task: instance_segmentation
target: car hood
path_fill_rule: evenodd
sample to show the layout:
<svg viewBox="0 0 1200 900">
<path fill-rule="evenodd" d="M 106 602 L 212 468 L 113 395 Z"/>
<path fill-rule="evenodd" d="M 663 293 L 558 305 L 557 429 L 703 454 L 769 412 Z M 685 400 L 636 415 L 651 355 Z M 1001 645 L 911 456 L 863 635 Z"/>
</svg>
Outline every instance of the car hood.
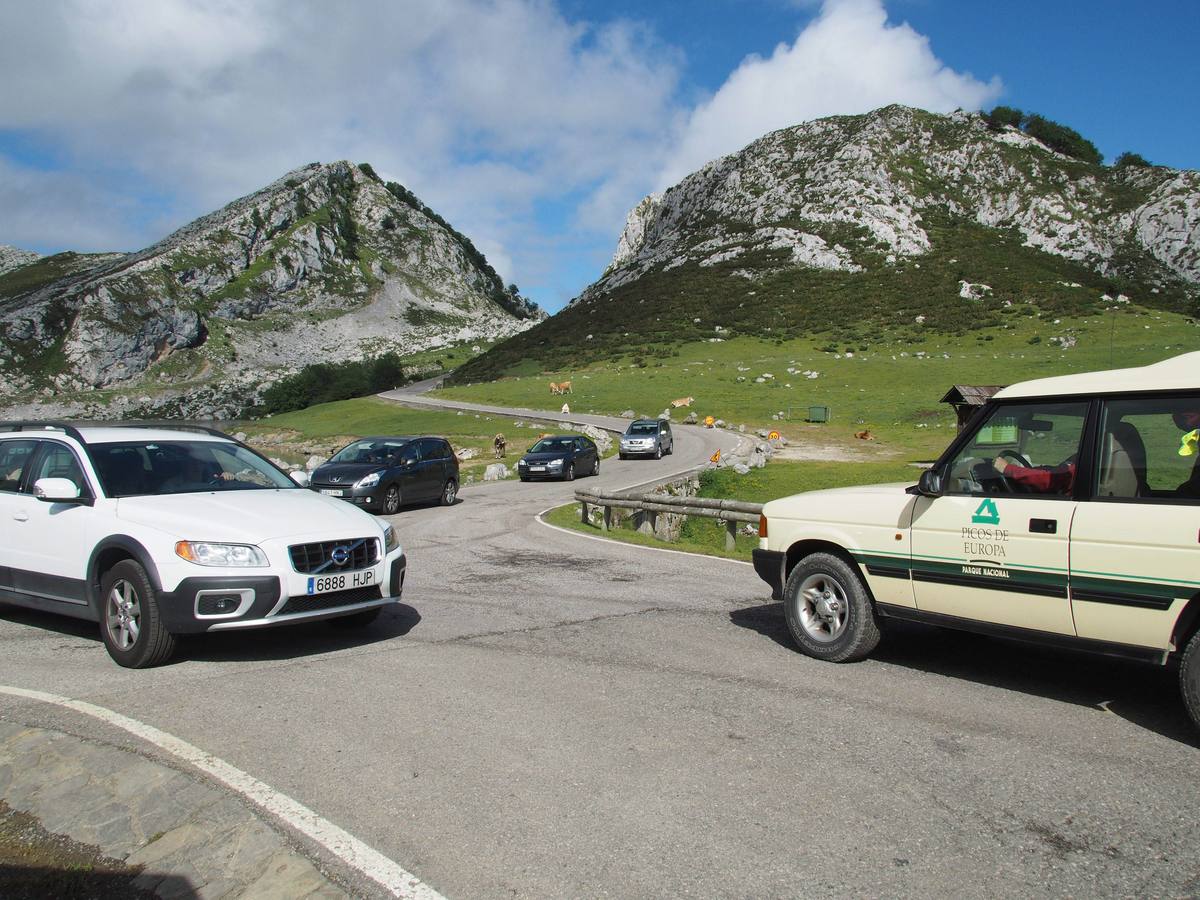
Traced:
<svg viewBox="0 0 1200 900">
<path fill-rule="evenodd" d="M 352 485 L 366 475 L 375 471 L 383 472 L 387 467 L 377 463 L 328 463 L 318 466 L 311 474 L 311 480 L 320 482 Z"/>
<path fill-rule="evenodd" d="M 381 535 L 382 527 L 372 516 L 352 505 L 305 489 L 220 490 L 209 492 L 122 498 L 117 501 L 116 517 L 187 540 L 240 543 L 259 543 L 267 540 L 312 541 Z"/>
<path fill-rule="evenodd" d="M 906 491 L 915 482 L 901 482 L 826 489 L 807 492 L 773 500 L 764 505 L 762 512 L 767 518 L 801 519 L 828 522 L 886 524 L 894 528 L 903 521 L 903 527 L 907 527 L 906 517 L 911 517 L 914 497 Z"/>
<path fill-rule="evenodd" d="M 570 454 L 562 451 L 550 453 L 527 453 L 523 456 L 523 460 L 530 464 L 546 464 L 555 460 L 565 460 L 570 458 Z"/>
</svg>

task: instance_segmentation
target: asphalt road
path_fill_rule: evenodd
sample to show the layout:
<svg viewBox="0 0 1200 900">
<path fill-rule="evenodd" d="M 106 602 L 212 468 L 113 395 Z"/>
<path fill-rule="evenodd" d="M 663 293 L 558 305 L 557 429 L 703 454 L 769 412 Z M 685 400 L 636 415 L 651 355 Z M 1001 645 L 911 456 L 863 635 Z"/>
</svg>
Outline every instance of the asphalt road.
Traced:
<svg viewBox="0 0 1200 900">
<path fill-rule="evenodd" d="M 411 563 L 403 603 L 358 634 L 317 626 L 189 639 L 175 663 L 153 671 L 124 671 L 109 662 L 93 625 L 0 607 L 0 683 L 86 699 L 177 735 L 285 792 L 401 864 L 448 897 L 644 897 L 1196 895 L 1200 890 L 1200 755 L 1170 672 L 917 627 L 894 628 L 871 660 L 843 667 L 810 660 L 793 649 L 780 610 L 748 565 L 586 539 L 539 524 L 535 513 L 568 500 L 576 485 L 615 487 L 639 483 L 698 464 L 731 435 L 679 427 L 676 454 L 659 461 L 605 461 L 600 477 L 568 483 L 493 483 L 465 488 L 456 507 L 406 509 L 394 518 Z M 129 740 L 73 713 L 0 696 L 2 716 L 113 742 Z"/>
</svg>

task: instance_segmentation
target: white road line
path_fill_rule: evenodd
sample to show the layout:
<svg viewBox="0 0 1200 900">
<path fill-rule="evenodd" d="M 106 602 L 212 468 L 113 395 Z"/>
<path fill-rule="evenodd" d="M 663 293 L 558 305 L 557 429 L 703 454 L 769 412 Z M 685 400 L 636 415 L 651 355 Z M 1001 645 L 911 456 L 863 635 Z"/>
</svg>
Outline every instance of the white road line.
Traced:
<svg viewBox="0 0 1200 900">
<path fill-rule="evenodd" d="M 0 685 L 0 693 L 55 705 L 94 717 L 130 733 L 189 763 L 219 781 L 257 806 L 318 843 L 348 865 L 382 886 L 395 897 L 416 900 L 444 900 L 443 896 L 396 863 L 308 808 L 215 756 L 161 730 L 97 705 L 48 693 Z"/>
<path fill-rule="evenodd" d="M 736 560 L 688 551 L 665 548 L 660 548 L 586 534 L 549 523 L 543 518 L 547 513 L 564 505 L 560 503 L 546 509 L 536 516 L 536 521 L 545 527 L 576 537 L 605 543 L 610 547 L 615 545 L 649 551 L 678 554 L 746 566 L 751 566 L 754 564 L 741 560 Z"/>
</svg>

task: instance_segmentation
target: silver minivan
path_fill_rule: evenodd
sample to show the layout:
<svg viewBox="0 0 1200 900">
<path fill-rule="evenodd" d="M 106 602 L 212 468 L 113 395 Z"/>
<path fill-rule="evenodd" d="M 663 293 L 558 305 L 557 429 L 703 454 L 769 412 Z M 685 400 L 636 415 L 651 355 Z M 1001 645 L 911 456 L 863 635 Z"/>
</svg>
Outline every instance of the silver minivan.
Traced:
<svg viewBox="0 0 1200 900">
<path fill-rule="evenodd" d="M 664 419 L 638 419 L 631 422 L 626 431 L 620 438 L 619 447 L 619 458 L 623 460 L 634 456 L 645 456 L 657 459 L 673 452 L 673 438 L 669 422 Z"/>
</svg>

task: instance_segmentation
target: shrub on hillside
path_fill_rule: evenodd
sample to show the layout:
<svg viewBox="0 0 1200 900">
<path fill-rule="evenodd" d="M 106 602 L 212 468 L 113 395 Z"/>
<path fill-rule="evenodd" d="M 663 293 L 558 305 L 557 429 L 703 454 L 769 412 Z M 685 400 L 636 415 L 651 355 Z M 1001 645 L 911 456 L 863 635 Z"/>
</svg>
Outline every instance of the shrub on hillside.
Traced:
<svg viewBox="0 0 1200 900">
<path fill-rule="evenodd" d="M 399 356 L 392 352 L 373 359 L 339 364 L 324 363 L 307 366 L 294 375 L 281 379 L 263 393 L 262 402 L 256 407 L 245 412 L 250 415 L 274 414 L 303 409 L 313 405 L 364 396 L 393 388 L 408 383 Z"/>
<path fill-rule="evenodd" d="M 1153 164 L 1148 161 L 1139 154 L 1127 151 L 1121 154 L 1116 160 L 1114 164 L 1116 168 L 1136 167 L 1147 168 L 1153 167 Z"/>
</svg>

